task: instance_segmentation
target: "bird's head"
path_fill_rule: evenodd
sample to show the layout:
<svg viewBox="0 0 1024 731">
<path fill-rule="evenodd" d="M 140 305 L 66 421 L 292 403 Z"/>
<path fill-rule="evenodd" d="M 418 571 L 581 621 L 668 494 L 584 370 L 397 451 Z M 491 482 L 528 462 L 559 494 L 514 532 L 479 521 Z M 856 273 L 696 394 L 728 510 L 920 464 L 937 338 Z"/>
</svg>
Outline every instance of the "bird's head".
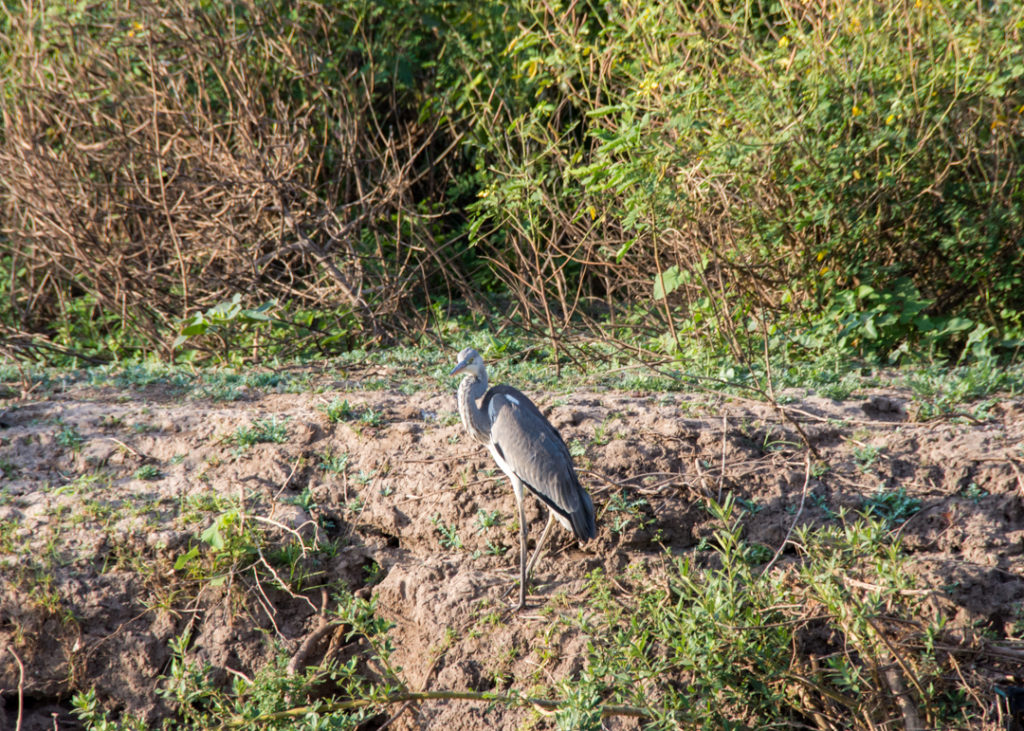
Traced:
<svg viewBox="0 0 1024 731">
<path fill-rule="evenodd" d="M 483 359 L 477 351 L 471 348 L 466 348 L 459 353 L 459 362 L 449 374 L 454 375 L 464 371 L 482 380 L 485 372 Z"/>
</svg>

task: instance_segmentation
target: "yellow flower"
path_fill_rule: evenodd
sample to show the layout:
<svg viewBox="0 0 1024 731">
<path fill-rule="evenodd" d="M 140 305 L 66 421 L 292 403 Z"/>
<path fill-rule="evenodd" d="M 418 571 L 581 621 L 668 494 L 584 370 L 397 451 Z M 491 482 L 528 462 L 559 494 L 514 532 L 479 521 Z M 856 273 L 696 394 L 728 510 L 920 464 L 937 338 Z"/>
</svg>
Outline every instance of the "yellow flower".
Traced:
<svg viewBox="0 0 1024 731">
<path fill-rule="evenodd" d="M 859 171 L 855 169 L 853 172 L 853 176 L 855 180 L 859 180 L 861 179 L 861 175 Z"/>
<path fill-rule="evenodd" d="M 817 255 L 817 261 L 820 261 L 819 262 L 823 260 L 826 254 L 827 253 L 823 250 L 824 251 L 819 251 Z"/>
<path fill-rule="evenodd" d="M 588 211 L 592 220 L 596 220 L 597 213 L 596 208 L 592 205 L 588 206 Z"/>
<path fill-rule="evenodd" d="M 895 114 L 889 114 L 886 119 L 886 125 L 890 125 L 894 122 L 895 118 Z"/>
<path fill-rule="evenodd" d="M 818 271 L 819 276 L 823 276 L 825 274 L 830 270 L 827 266 L 824 266 L 820 268 L 819 273 Z"/>
<path fill-rule="evenodd" d="M 784 49 L 788 47 L 790 41 L 789 41 L 788 37 L 784 35 L 779 39 L 778 44 L 780 48 Z"/>
<path fill-rule="evenodd" d="M 856 117 L 862 114 L 862 110 L 856 105 L 855 104 L 852 108 L 852 117 Z"/>
</svg>

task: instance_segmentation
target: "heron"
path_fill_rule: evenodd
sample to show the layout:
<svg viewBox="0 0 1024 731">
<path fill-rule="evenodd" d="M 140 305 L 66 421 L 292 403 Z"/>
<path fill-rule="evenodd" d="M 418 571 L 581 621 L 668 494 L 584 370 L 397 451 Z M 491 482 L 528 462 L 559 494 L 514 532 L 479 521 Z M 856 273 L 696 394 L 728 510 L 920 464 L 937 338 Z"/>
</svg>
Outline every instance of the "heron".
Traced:
<svg viewBox="0 0 1024 731">
<path fill-rule="evenodd" d="M 579 481 L 567 446 L 556 429 L 525 394 L 507 385 L 498 385 L 488 390 L 488 378 L 484 361 L 476 350 L 467 347 L 458 354 L 459 361 L 450 374 L 466 373 L 457 390 L 459 412 L 464 426 L 472 438 L 487 446 L 496 463 L 510 480 L 516 498 L 520 530 L 520 593 L 515 612 L 524 609 L 527 579 L 543 547 L 552 524 L 556 519 L 582 541 L 596 538 L 596 524 L 592 500 Z M 548 519 L 531 558 L 527 564 L 527 531 L 523 496 L 525 487 L 548 508 Z"/>
</svg>

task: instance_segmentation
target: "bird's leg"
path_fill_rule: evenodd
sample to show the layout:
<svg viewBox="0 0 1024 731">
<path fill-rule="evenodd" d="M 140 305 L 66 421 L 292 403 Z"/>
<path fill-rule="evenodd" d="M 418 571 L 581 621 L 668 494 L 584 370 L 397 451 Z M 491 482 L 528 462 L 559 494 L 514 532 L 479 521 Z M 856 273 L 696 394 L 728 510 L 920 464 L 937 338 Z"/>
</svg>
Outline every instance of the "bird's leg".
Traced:
<svg viewBox="0 0 1024 731">
<path fill-rule="evenodd" d="M 545 544 L 550 529 L 554 520 L 554 513 L 549 509 L 549 517 L 540 537 L 535 546 L 534 554 L 527 565 L 526 572 L 528 578 L 531 574 L 534 566 Z"/>
<path fill-rule="evenodd" d="M 527 577 L 527 533 L 525 509 L 520 490 L 516 490 L 516 495 L 519 513 L 521 551 L 520 552 L 520 570 L 521 579 L 518 605 L 514 611 L 522 610 L 525 606 L 525 597 Z"/>
</svg>

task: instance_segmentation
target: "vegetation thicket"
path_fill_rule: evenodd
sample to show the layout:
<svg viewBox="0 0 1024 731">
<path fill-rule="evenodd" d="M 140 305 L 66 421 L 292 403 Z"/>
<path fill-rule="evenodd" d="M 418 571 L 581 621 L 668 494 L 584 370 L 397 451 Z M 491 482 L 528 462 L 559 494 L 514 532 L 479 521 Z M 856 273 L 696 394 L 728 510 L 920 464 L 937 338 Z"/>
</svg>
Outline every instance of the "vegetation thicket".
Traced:
<svg viewBox="0 0 1024 731">
<path fill-rule="evenodd" d="M 795 353 L 833 347 L 866 356 L 997 354 L 1018 348 L 1024 331 L 1024 133 L 1024 8 L 1016 2 L 899 1 L 595 3 L 329 0 L 304 3 L 177 0 L 169 3 L 12 3 L 1 22 L 0 251 L 3 295 L 0 316 L 10 350 L 22 355 L 64 348 L 104 358 L 170 350 L 180 334 L 196 345 L 261 330 L 263 347 L 351 345 L 421 328 L 455 300 L 485 313 L 489 296 L 510 297 L 510 312 L 554 337 L 585 323 L 601 335 L 634 338 L 672 354 L 696 341 L 736 355 L 765 337 Z"/>
<path fill-rule="evenodd" d="M 103 378 L 192 390 L 204 401 L 234 400 L 253 389 L 305 390 L 310 384 L 287 371 L 201 372 L 189 366 L 212 354 L 235 364 L 338 352 L 337 363 L 404 361 L 405 373 L 444 377 L 442 350 L 372 352 L 373 344 L 430 333 L 500 353 L 509 343 L 458 326 L 511 322 L 560 344 L 582 329 L 588 356 L 554 374 L 525 358 L 520 372 L 550 381 L 627 347 L 719 367 L 728 388 L 750 388 L 728 369 L 764 358 L 766 395 L 815 456 L 813 442 L 773 395 L 772 363 L 843 363 L 840 374 L 776 368 L 775 384 L 817 387 L 820 396 L 845 398 L 854 388 L 850 362 L 924 362 L 906 381 L 920 410 L 910 417 L 987 419 L 992 399 L 960 412 L 963 400 L 1022 387 L 1018 360 L 1024 329 L 1024 4 L 1012 0 L 668 0 L 664 2 L 573 0 L 168 0 L 12 0 L 0 19 L 0 380 L 22 379 L 22 394 L 70 379 Z M 358 728 L 397 704 L 441 698 L 556 708 L 558 728 L 598 729 L 603 715 L 639 716 L 646 728 L 850 727 L 969 728 L 1003 713 L 989 692 L 1021 655 L 998 623 L 948 630 L 934 595 L 959 596 L 959 585 L 917 588 L 898 535 L 921 501 L 885 481 L 859 516 L 831 512 L 824 526 L 798 525 L 809 481 L 831 467 L 808 456 L 799 507 L 779 550 L 746 540 L 735 495 L 701 502 L 717 529 L 694 550 L 708 560 L 672 559 L 657 587 L 639 564 L 617 577 L 591 571 L 580 607 L 542 610 L 551 630 L 576 632 L 585 639 L 585 666 L 557 685 L 537 672 L 537 697 L 492 682 L 494 690 L 414 693 L 393 666 L 390 624 L 338 581 L 322 592 L 320 613 L 366 656 L 302 670 L 280 661 L 225 685 L 189 653 L 192 623 L 171 643 L 172 660 L 158 687 L 170 713 L 162 728 Z M 289 539 L 272 552 L 269 535 L 226 497 L 205 510 L 181 501 L 187 522 L 207 525 L 172 565 L 196 590 L 249 574 L 295 597 L 319 587 L 321 566 L 341 545 Z M 0 544 L 37 600 L 63 612 L 50 563 L 36 573 L 12 525 L 0 527 Z M 95 731 L 146 728 L 146 721 L 113 711 L 73 677 L 77 715 Z M 271 415 L 222 437 L 233 459 L 263 443 L 289 442 L 289 423 Z M 354 432 L 381 426 L 382 412 L 337 399 L 321 406 L 328 422 L 347 421 Z M 607 385 L 663 391 L 676 373 L 637 376 L 616 363 L 599 379 Z M 624 487 L 605 504 L 612 534 L 647 514 Z M 458 527 L 437 513 L 432 521 L 442 549 L 462 550 Z M 349 454 L 316 454 L 317 468 L 347 481 Z M 71 453 L 88 437 L 58 419 L 52 442 Z M 98 469 L 54 490 L 85 491 L 115 478 Z M 138 464 L 132 479 L 156 483 L 176 462 Z M 851 436 L 865 471 L 880 449 Z M 84 360 L 101 363 L 83 376 L 65 368 Z M 986 489 L 970 481 L 962 496 L 980 501 Z M 481 530 L 500 519 L 479 511 Z M 4 458 L 5 479 L 22 469 Z M 544 640 L 542 659 L 561 651 Z"/>
</svg>

